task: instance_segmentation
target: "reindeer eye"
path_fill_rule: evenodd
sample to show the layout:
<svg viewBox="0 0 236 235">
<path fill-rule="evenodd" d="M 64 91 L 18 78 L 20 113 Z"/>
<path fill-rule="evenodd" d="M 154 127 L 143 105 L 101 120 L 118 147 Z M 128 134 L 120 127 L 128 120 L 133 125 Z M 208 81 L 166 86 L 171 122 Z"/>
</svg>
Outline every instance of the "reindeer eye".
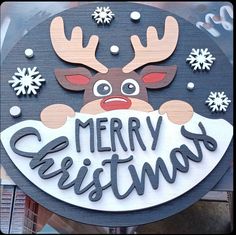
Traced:
<svg viewBox="0 0 236 235">
<path fill-rule="evenodd" d="M 121 86 L 121 92 L 125 95 L 132 95 L 130 96 L 138 95 L 140 91 L 140 88 L 138 82 L 133 79 L 127 79 L 124 81 L 123 82 Z"/>
<path fill-rule="evenodd" d="M 108 81 L 104 80 L 100 80 L 98 81 L 94 84 L 93 91 L 95 96 L 100 97 L 107 96 L 111 94 L 112 92 L 112 87 L 110 83 Z"/>
</svg>

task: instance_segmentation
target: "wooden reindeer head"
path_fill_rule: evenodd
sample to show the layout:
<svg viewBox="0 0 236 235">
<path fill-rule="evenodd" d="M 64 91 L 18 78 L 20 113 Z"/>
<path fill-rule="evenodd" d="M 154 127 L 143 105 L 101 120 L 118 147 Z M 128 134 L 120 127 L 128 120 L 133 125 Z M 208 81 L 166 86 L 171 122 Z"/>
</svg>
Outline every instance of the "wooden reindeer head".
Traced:
<svg viewBox="0 0 236 235">
<path fill-rule="evenodd" d="M 157 89 L 165 87 L 171 83 L 176 73 L 177 66 L 153 66 L 151 65 L 144 67 L 140 74 L 133 71 L 144 65 L 149 63 L 162 61 L 171 56 L 177 44 L 179 31 L 177 22 L 172 16 L 167 16 L 165 23 L 165 32 L 163 38 L 160 40 L 155 28 L 151 26 L 147 28 L 147 46 L 143 47 L 137 35 L 131 36 L 131 42 L 136 55 L 133 60 L 123 68 L 108 68 L 103 65 L 96 59 L 95 54 L 99 39 L 95 34 L 91 36 L 87 46 L 83 47 L 82 31 L 80 27 L 75 27 L 72 32 L 71 39 L 67 40 L 64 33 L 64 28 L 63 19 L 59 17 L 54 18 L 51 24 L 50 34 L 53 47 L 58 56 L 65 61 L 72 63 L 83 64 L 99 72 L 93 77 L 87 68 L 81 67 L 69 69 L 55 69 L 55 75 L 60 85 L 66 89 L 74 91 L 84 91 L 84 105 L 79 112 L 94 114 L 117 109 L 131 109 L 145 111 L 152 111 L 153 109 L 148 102 L 147 92 L 146 88 L 153 89 Z"/>
</svg>

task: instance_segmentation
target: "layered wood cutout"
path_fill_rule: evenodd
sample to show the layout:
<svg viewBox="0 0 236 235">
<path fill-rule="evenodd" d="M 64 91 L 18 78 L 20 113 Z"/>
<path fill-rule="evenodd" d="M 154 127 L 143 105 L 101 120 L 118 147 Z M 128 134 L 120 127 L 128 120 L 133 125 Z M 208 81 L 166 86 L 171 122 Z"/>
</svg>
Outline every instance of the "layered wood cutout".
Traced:
<svg viewBox="0 0 236 235">
<path fill-rule="evenodd" d="M 97 46 L 99 41 L 99 37 L 95 35 L 91 36 L 87 46 L 83 48 L 83 38 L 82 29 L 78 26 L 73 29 L 70 40 L 67 40 L 64 31 L 64 23 L 62 17 L 57 17 L 52 20 L 50 30 L 51 41 L 54 49 L 58 56 L 63 60 L 71 63 L 82 64 L 87 66 L 97 71 L 103 73 L 107 73 L 108 69 L 96 59 L 95 54 Z"/>
<path fill-rule="evenodd" d="M 109 6 L 105 7 L 97 7 L 94 11 L 92 15 L 92 17 L 97 24 L 98 25 L 110 25 L 111 21 L 113 20 L 115 15 L 112 11 Z"/>
<path fill-rule="evenodd" d="M 39 72 L 37 68 L 38 67 L 28 68 L 22 68 L 22 69 L 18 67 L 17 70 L 12 77 L 8 82 L 14 90 L 15 91 L 17 96 L 22 95 L 37 95 L 41 87 L 46 80 L 45 80 Z"/>
<path fill-rule="evenodd" d="M 175 49 L 178 39 L 179 30 L 177 21 L 172 16 L 167 16 L 165 23 L 165 33 L 162 39 L 159 40 L 157 32 L 155 28 L 151 26 L 147 29 L 147 47 L 143 47 L 137 35 L 131 37 L 131 41 L 135 52 L 135 57 L 128 65 L 123 68 L 110 68 L 108 69 L 96 60 L 95 53 L 99 39 L 96 35 L 91 36 L 87 47 L 83 47 L 82 42 L 82 31 L 80 27 L 75 27 L 72 32 L 71 40 L 67 40 L 64 33 L 64 26 L 62 17 L 57 17 L 52 20 L 50 31 L 52 44 L 57 55 L 62 59 L 71 63 L 78 63 L 83 64 L 100 72 L 92 77 L 90 73 L 86 68 L 60 69 L 55 69 L 55 75 L 60 85 L 66 89 L 76 91 L 80 91 L 84 90 L 84 104 L 80 112 L 91 113 L 97 113 L 120 109 L 131 109 L 145 111 L 151 111 L 153 110 L 148 102 L 147 89 L 145 88 L 156 89 L 165 87 L 172 82 L 176 74 L 177 66 L 146 66 L 139 75 L 134 70 L 141 66 L 151 62 L 156 62 L 161 61 L 169 57 Z"/>
<path fill-rule="evenodd" d="M 166 102 L 160 106 L 159 112 L 162 116 L 163 115 L 166 113 L 169 120 L 174 123 L 177 124 L 181 125 L 186 123 L 191 120 L 192 117 L 194 112 L 192 106 L 186 102 L 179 100 L 173 100 Z"/>
<path fill-rule="evenodd" d="M 136 69 L 146 64 L 153 62 L 159 62 L 164 60 L 168 58 L 174 51 L 176 47 L 178 39 L 179 34 L 179 30 L 178 23 L 174 17 L 168 16 L 165 22 L 165 32 L 163 37 L 160 41 L 157 30 L 153 26 L 149 26 L 147 30 L 147 45 L 145 48 L 140 41 L 139 37 L 136 35 L 131 36 L 131 41 L 135 54 L 135 56 L 133 60 L 123 68 L 123 72 L 127 73 Z"/>
<path fill-rule="evenodd" d="M 232 66 L 217 45 L 205 34 L 184 19 L 157 8 L 131 3 L 109 3 L 117 18 L 109 25 L 105 25 L 105 17 L 99 26 L 93 21 L 92 14 L 98 3 L 93 3 L 67 10 L 46 20 L 27 33 L 10 52 L 3 62 L 2 95 L 1 129 L 2 163 L 13 180 L 23 191 L 50 211 L 66 218 L 83 223 L 101 226 L 120 227 L 128 227 L 160 220 L 176 213 L 191 205 L 212 189 L 224 174 L 231 162 L 233 129 L 232 100 Z M 211 52 L 217 59 L 209 73 L 194 73 L 186 63 L 186 59 L 192 48 L 203 48 L 205 54 Z M 31 73 L 36 64 L 41 74 L 40 81 L 37 73 Z M 182 40 L 178 41 L 180 27 Z"/>
<path fill-rule="evenodd" d="M 198 70 L 203 70 L 201 71 L 208 70 L 208 71 L 210 70 L 212 65 L 216 59 L 216 58 L 212 56 L 212 55 L 208 50 L 208 48 L 202 49 L 196 49 L 192 48 L 192 50 L 187 59 L 186 60 L 190 65 L 192 67 L 193 71 Z"/>
<path fill-rule="evenodd" d="M 159 89 L 168 86 L 173 80 L 175 77 L 177 66 L 173 66 L 148 66 L 143 69 L 139 75 L 133 71 L 129 73 L 124 73 L 121 68 L 110 68 L 107 74 L 98 73 L 94 76 L 85 68 L 81 67 L 69 69 L 55 69 L 55 75 L 60 85 L 66 89 L 74 91 L 84 91 L 84 104 L 80 111 L 84 113 L 95 114 L 118 109 L 127 109 L 138 110 L 148 112 L 154 110 L 148 102 L 147 88 L 152 89 Z"/>
<path fill-rule="evenodd" d="M 62 127 L 66 122 L 67 121 L 67 117 L 74 117 L 75 115 L 75 114 L 74 110 L 70 107 L 66 105 L 62 104 L 55 104 L 48 106 L 44 109 L 42 111 L 40 115 L 41 120 L 44 125 L 48 127 L 53 129 Z"/>
<path fill-rule="evenodd" d="M 165 87 L 169 85 L 173 80 L 175 76 L 177 70 L 177 66 L 176 65 L 170 66 L 155 66 L 149 65 L 151 66 L 147 66 L 142 70 L 141 74 L 141 78 L 145 84 L 145 87 L 151 89 L 157 89 Z"/>
<path fill-rule="evenodd" d="M 89 83 L 90 79 L 92 76 L 88 69 L 81 67 L 77 67 L 79 68 L 63 69 L 55 69 L 55 72 L 56 78 L 59 83 L 63 88 L 74 91 L 81 91 L 85 89 Z"/>
<path fill-rule="evenodd" d="M 183 195 L 196 186 L 212 171 L 222 158 L 231 140 L 233 133 L 233 128 L 228 122 L 222 119 L 213 121 L 195 113 L 192 121 L 185 126 L 172 125 L 166 116 L 160 116 L 157 111 L 149 113 L 130 111 L 116 111 L 107 113 L 105 117 L 100 115 L 95 116 L 76 113 L 76 117 L 68 119 L 66 125 L 57 130 L 49 130 L 38 121 L 28 120 L 9 127 L 1 133 L 1 141 L 11 160 L 24 176 L 41 190 L 53 197 L 70 204 L 83 208 L 113 212 L 120 212 L 144 209 L 160 205 Z M 94 176 L 90 181 L 86 180 L 87 172 Z M 142 180 L 144 174 L 148 176 L 147 180 Z M 167 193 L 174 187 L 173 194 Z M 212 128 L 212 124 L 222 128 Z M 90 187 L 96 183 L 96 188 Z M 65 181 L 70 177 L 70 182 Z M 156 181 L 162 177 L 162 181 Z M 104 182 L 108 182 L 105 186 Z"/>
<path fill-rule="evenodd" d="M 225 92 L 213 92 L 211 91 L 206 101 L 205 100 L 205 104 L 207 104 L 209 108 L 213 112 L 226 112 L 228 107 L 231 102 L 231 100 L 226 96 Z"/>
</svg>

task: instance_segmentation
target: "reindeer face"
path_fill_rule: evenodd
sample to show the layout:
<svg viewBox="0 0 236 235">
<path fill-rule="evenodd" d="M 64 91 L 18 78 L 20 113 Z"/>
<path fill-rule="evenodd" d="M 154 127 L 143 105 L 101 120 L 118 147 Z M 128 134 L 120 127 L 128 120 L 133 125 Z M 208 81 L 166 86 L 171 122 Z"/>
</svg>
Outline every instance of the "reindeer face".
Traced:
<svg viewBox="0 0 236 235">
<path fill-rule="evenodd" d="M 130 63 L 123 68 L 107 68 L 96 60 L 95 53 L 98 42 L 98 37 L 94 35 L 91 36 L 87 47 L 83 47 L 82 38 L 82 31 L 80 27 L 75 27 L 72 32 L 71 40 L 67 40 L 64 33 L 64 25 L 61 17 L 56 17 L 52 22 L 50 31 L 52 44 L 58 56 L 67 62 L 84 64 L 94 69 L 99 72 L 94 76 L 85 68 L 81 67 L 70 69 L 56 69 L 55 74 L 60 85 L 69 90 L 78 91 L 84 91 L 84 105 L 80 111 L 81 112 L 93 114 L 118 109 L 131 109 L 145 111 L 152 111 L 153 109 L 148 102 L 147 92 L 146 88 L 153 89 L 158 89 L 166 86 L 172 82 L 176 72 L 177 66 L 146 66 L 139 74 L 133 71 L 147 63 L 160 61 L 169 57 L 173 52 L 176 46 L 178 38 L 178 25 L 176 20 L 172 17 L 167 17 L 164 37 L 159 41 L 156 29 L 150 25 L 147 30 L 147 46 L 143 47 L 137 35 L 131 36 L 131 42 L 135 52 L 135 57 Z"/>
<path fill-rule="evenodd" d="M 118 109 L 131 109 L 145 111 L 151 111 L 153 110 L 148 102 L 147 89 L 145 88 L 154 89 L 158 89 L 167 86 L 174 78 L 176 71 L 176 66 L 169 66 L 165 67 L 157 66 L 146 66 L 139 75 L 133 71 L 128 73 L 124 73 L 121 68 L 111 68 L 106 74 L 98 73 L 93 77 L 87 69 L 81 67 L 73 69 L 56 69 L 55 72 L 58 82 L 66 89 L 76 91 L 84 91 L 84 105 L 80 112 L 83 112 L 93 114 Z"/>
</svg>

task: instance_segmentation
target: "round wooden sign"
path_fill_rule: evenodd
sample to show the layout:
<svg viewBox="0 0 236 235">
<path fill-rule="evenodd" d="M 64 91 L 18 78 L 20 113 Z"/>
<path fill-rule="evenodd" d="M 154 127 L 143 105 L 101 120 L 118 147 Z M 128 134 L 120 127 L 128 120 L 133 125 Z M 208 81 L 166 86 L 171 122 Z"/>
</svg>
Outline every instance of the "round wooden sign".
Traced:
<svg viewBox="0 0 236 235">
<path fill-rule="evenodd" d="M 53 16 L 30 31 L 11 51 L 3 63 L 1 81 L 1 157 L 2 163 L 8 174 L 20 188 L 34 200 L 49 210 L 64 217 L 84 223 L 105 226 L 131 226 L 157 221 L 177 213 L 193 204 L 213 188 L 227 170 L 232 159 L 232 148 L 233 124 L 232 113 L 233 83 L 232 67 L 226 57 L 209 36 L 182 18 L 160 9 L 133 3 L 105 3 L 93 3 L 70 9 Z"/>
</svg>

